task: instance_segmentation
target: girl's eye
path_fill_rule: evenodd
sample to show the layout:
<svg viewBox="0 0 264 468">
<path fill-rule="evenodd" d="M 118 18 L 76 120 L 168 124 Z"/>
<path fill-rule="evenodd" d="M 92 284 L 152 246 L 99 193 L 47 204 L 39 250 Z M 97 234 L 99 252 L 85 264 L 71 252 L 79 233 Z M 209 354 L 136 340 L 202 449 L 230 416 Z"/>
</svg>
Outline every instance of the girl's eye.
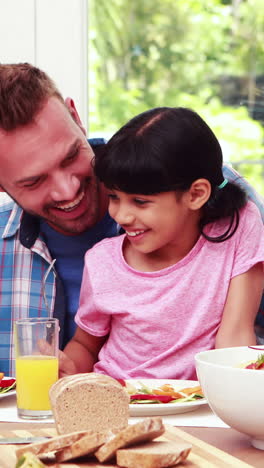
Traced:
<svg viewBox="0 0 264 468">
<path fill-rule="evenodd" d="M 144 205 L 148 203 L 148 200 L 141 199 L 139 198 L 135 198 L 134 200 L 136 204 L 140 205 Z"/>
<path fill-rule="evenodd" d="M 117 200 L 118 197 L 116 197 L 118 196 L 112 193 L 108 193 L 108 198 L 112 201 L 113 200 Z"/>
</svg>

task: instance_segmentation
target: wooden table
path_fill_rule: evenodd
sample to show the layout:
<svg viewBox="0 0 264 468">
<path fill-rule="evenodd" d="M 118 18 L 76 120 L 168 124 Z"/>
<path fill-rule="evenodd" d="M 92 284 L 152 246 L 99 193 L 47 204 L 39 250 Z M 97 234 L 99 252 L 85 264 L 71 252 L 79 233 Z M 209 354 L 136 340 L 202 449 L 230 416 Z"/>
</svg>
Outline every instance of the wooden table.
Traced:
<svg viewBox="0 0 264 468">
<path fill-rule="evenodd" d="M 198 438 L 203 441 L 208 443 L 232 455 L 254 467 L 264 468 L 264 451 L 258 450 L 251 446 L 250 441 L 248 437 L 232 429 L 220 428 L 183 427 L 179 428 L 189 434 Z M 28 430 L 46 428 L 54 428 L 54 424 L 42 423 L 6 423 L 0 422 L 0 433 L 19 429 L 26 429 Z"/>
</svg>

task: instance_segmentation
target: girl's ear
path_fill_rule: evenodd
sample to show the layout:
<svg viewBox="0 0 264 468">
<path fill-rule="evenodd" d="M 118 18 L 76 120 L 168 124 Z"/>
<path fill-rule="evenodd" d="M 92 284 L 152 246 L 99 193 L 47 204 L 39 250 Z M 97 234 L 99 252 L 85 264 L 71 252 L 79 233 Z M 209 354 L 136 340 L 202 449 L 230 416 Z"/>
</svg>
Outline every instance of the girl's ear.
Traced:
<svg viewBox="0 0 264 468">
<path fill-rule="evenodd" d="M 211 186 L 210 182 L 206 179 L 201 178 L 194 181 L 191 186 L 188 192 L 188 200 L 189 208 L 192 210 L 197 210 L 201 208 L 208 200 L 210 198 L 211 192 Z"/>
<path fill-rule="evenodd" d="M 67 107 L 73 119 L 80 128 L 82 132 L 86 135 L 86 131 L 83 125 L 82 124 L 81 120 L 75 106 L 75 104 L 72 98 L 68 97 L 65 100 L 66 107 Z"/>
</svg>

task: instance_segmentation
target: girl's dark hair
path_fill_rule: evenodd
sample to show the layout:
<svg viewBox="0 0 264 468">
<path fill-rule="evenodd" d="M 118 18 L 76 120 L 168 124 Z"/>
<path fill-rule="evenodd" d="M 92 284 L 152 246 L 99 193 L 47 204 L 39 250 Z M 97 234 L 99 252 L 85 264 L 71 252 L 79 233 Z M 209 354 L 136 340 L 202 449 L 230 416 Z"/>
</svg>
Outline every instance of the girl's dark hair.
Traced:
<svg viewBox="0 0 264 468">
<path fill-rule="evenodd" d="M 221 242 L 231 237 L 237 229 L 239 222 L 239 210 L 246 202 L 246 195 L 239 185 L 230 182 L 220 190 L 218 186 L 223 182 L 222 165 L 223 161 L 221 147 L 214 133 L 200 116 L 191 109 L 162 107 L 149 110 L 133 118 L 116 133 L 94 159 L 94 168 L 96 176 L 104 183 L 107 188 L 119 190 L 128 193 L 133 193 L 149 195 L 169 191 L 183 192 L 188 190 L 194 181 L 200 178 L 206 178 L 211 183 L 211 195 L 207 203 L 203 206 L 200 224 L 201 233 L 209 240 L 215 242 Z M 228 229 L 219 237 L 213 238 L 206 235 L 203 231 L 204 226 L 216 220 L 227 217 L 231 218 Z"/>
</svg>

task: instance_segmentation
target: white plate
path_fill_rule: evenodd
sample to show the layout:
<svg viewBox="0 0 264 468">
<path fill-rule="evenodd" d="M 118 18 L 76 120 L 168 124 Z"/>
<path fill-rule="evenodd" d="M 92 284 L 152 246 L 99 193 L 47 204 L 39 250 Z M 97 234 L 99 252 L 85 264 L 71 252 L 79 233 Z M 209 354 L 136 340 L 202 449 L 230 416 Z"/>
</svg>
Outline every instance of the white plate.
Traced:
<svg viewBox="0 0 264 468">
<path fill-rule="evenodd" d="M 0 399 L 6 397 L 13 395 L 17 394 L 16 393 L 16 390 L 14 389 L 10 390 L 9 392 L 1 393 L 0 394 Z"/>
<path fill-rule="evenodd" d="M 0 393 L 0 399 L 8 396 L 14 395 L 16 394 L 16 390 L 15 388 L 9 391 L 4 393 Z M 14 378 L 12 377 L 4 376 L 2 380 L 4 380 Z"/>
<path fill-rule="evenodd" d="M 199 399 L 195 401 L 174 403 L 156 404 L 130 404 L 130 416 L 161 416 L 173 414 L 178 414 L 193 411 L 197 409 L 201 406 L 207 404 L 206 398 L 202 399 Z M 132 379 L 126 381 L 137 388 L 140 388 L 140 384 L 141 382 L 148 387 L 152 388 L 156 388 L 166 383 L 172 385 L 176 391 L 187 387 L 195 387 L 199 385 L 199 381 L 185 380 L 155 379 Z"/>
</svg>

